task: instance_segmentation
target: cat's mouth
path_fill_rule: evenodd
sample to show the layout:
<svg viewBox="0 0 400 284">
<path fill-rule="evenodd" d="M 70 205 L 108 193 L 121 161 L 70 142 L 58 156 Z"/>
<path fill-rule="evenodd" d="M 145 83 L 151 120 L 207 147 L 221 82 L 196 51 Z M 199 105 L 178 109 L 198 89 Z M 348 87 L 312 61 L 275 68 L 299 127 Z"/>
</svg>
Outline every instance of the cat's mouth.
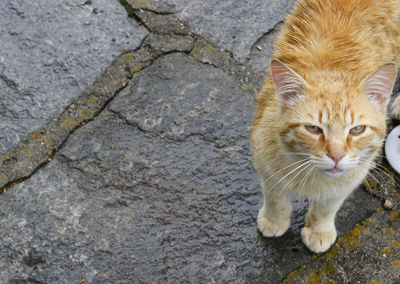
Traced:
<svg viewBox="0 0 400 284">
<path fill-rule="evenodd" d="M 344 171 L 336 167 L 334 167 L 325 171 L 328 171 L 326 172 L 335 173 L 339 173 Z"/>
<path fill-rule="evenodd" d="M 337 177 L 341 176 L 344 172 L 346 170 L 343 170 L 337 167 L 332 167 L 334 168 L 324 170 L 324 173 L 328 176 L 337 178 L 335 177 Z"/>
</svg>

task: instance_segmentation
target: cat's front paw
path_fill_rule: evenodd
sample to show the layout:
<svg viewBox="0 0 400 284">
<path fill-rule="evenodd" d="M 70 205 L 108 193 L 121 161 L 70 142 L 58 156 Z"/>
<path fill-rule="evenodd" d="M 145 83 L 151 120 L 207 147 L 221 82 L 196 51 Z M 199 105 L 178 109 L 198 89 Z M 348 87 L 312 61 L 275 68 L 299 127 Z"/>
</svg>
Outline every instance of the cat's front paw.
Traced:
<svg viewBox="0 0 400 284">
<path fill-rule="evenodd" d="M 326 252 L 335 241 L 337 236 L 337 233 L 335 229 L 328 231 L 324 232 L 316 231 L 309 227 L 304 227 L 301 232 L 302 239 L 305 245 L 312 251 L 316 253 Z"/>
<path fill-rule="evenodd" d="M 261 233 L 266 237 L 278 237 L 282 235 L 286 232 L 288 228 L 290 223 L 290 219 L 286 221 L 278 222 L 270 220 L 268 217 L 259 215 L 257 219 L 258 228 Z"/>
</svg>

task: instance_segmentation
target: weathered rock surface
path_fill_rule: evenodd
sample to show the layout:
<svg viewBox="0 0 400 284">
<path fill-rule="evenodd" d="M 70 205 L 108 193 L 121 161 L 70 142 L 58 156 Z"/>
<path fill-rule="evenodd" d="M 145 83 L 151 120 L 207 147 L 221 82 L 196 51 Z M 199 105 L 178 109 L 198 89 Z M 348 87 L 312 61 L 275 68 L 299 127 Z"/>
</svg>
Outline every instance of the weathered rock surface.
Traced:
<svg viewBox="0 0 400 284">
<path fill-rule="evenodd" d="M 8 141 L 17 141 L 28 132 L 41 127 L 43 121 L 52 120 L 0 158 L 0 188 L 10 188 L 0 198 L 0 283 L 275 283 L 358 282 L 392 283 L 400 277 L 399 185 L 393 181 L 390 169 L 376 172 L 365 183 L 366 190 L 357 190 L 339 211 L 336 221 L 340 238 L 328 253 L 316 256 L 302 245 L 299 232 L 304 223 L 307 201 L 293 201 L 294 208 L 291 227 L 283 237 L 272 239 L 263 238 L 256 230 L 256 216 L 262 201 L 258 178 L 251 164 L 248 134 L 254 106 L 253 93 L 259 86 L 272 44 L 271 40 L 279 29 L 282 12 L 290 8 L 293 1 L 262 1 L 222 2 L 175 0 L 159 1 L 127 0 L 134 8 L 121 1 L 129 14 L 148 30 L 126 18 L 126 13 L 117 1 L 65 1 L 60 4 L 51 1 L 40 0 L 28 3 L 7 1 L 1 4 L 2 44 L 22 42 L 18 50 L 0 50 L 0 113 L 3 125 L 13 131 L 1 132 Z M 36 64 L 38 72 L 29 72 L 20 58 L 27 58 Z M 95 83 L 89 87 L 113 59 L 113 54 L 120 55 Z M 0 136 L 0 152 L 12 146 L 3 143 Z M 64 34 L 71 28 L 71 41 Z M 121 55 L 126 48 L 135 50 Z M 387 167 L 381 160 L 378 167 Z M 42 19 L 43 25 L 34 25 Z M 61 111 L 73 99 L 73 103 Z M 8 117 L 16 120 L 8 123 Z"/>
<path fill-rule="evenodd" d="M 80 95 L 100 76 L 115 57 L 126 51 L 135 50 L 147 33 L 146 29 L 127 17 L 125 9 L 116 1 L 99 0 L 93 1 L 83 1 L 78 0 L 66 1 L 39 0 L 33 1 L 8 1 L 0 1 L 0 16 L 1 20 L 0 41 L 0 154 L 4 153 L 26 137 L 30 133 L 42 127 L 51 119 L 60 113 L 72 100 Z"/>
<path fill-rule="evenodd" d="M 50 163 L 26 181 L 15 186 L 0 198 L 0 247 L 0 278 L 2 282 L 35 281 L 42 283 L 69 283 L 84 280 L 88 283 L 144 283 L 218 282 L 243 283 L 277 283 L 298 266 L 312 262 L 312 255 L 302 244 L 299 234 L 305 212 L 305 203 L 294 201 L 295 209 L 291 228 L 282 238 L 266 240 L 257 233 L 255 218 L 261 203 L 258 179 L 252 167 L 247 135 L 253 109 L 252 95 L 238 87 L 238 82 L 218 69 L 198 62 L 184 53 L 176 53 L 162 57 L 134 78 L 130 83 L 95 120 L 76 131 Z M 338 217 L 338 227 L 342 234 L 372 213 L 379 203 L 364 191 L 358 191 L 351 201 L 347 202 Z"/>
<path fill-rule="evenodd" d="M 338 239 L 338 240 L 327 253 L 319 257 L 311 264 L 302 266 L 290 273 L 283 283 L 398 283 L 400 279 L 400 229 L 399 214 L 397 210 L 389 210 L 385 211 L 379 208 L 371 217 L 358 224 L 344 236 Z"/>
<path fill-rule="evenodd" d="M 242 63 L 246 62 L 247 58 L 251 54 L 252 46 L 273 30 L 276 24 L 283 20 L 284 14 L 288 12 L 293 7 L 294 0 L 283 1 L 273 0 L 257 1 L 253 0 L 237 1 L 233 0 L 219 1 L 214 1 L 210 0 L 204 1 L 178 0 L 150 0 L 144 1 L 140 0 L 126 0 L 135 7 L 163 12 L 167 12 L 172 13 L 189 26 L 191 31 L 201 35 L 226 50 L 233 52 L 234 57 Z"/>
</svg>

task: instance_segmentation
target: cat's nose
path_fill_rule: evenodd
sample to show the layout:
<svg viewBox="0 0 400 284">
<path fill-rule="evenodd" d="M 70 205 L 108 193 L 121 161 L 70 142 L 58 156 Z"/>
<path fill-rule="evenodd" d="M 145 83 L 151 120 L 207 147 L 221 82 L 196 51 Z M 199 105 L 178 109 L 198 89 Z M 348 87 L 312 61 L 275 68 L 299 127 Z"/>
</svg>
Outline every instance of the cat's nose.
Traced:
<svg viewBox="0 0 400 284">
<path fill-rule="evenodd" d="M 327 155 L 335 162 L 336 166 L 345 155 L 343 151 L 337 150 L 333 150 L 335 151 L 329 152 Z"/>
</svg>

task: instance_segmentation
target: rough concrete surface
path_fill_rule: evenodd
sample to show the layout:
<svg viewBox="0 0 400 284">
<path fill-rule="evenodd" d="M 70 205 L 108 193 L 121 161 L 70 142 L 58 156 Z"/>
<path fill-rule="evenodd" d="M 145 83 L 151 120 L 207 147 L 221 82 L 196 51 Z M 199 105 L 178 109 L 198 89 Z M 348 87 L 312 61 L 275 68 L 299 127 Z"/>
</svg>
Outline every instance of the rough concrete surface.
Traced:
<svg viewBox="0 0 400 284">
<path fill-rule="evenodd" d="M 12 235 L 3 241 L 4 255 L 12 255 L 3 270 L 4 279 L 9 280 L 23 276 L 43 282 L 85 280 L 91 283 L 135 280 L 139 282 L 181 282 L 189 278 L 197 282 L 259 282 L 266 278 L 275 283 L 299 265 L 311 262 L 311 255 L 301 243 L 299 229 L 304 221 L 304 204 L 298 204 L 292 228 L 284 239 L 265 240 L 257 234 L 255 219 L 261 199 L 257 177 L 251 165 L 247 134 L 253 106 L 251 93 L 241 90 L 233 79 L 214 67 L 201 64 L 186 54 L 176 53 L 162 57 L 133 79 L 128 87 L 120 92 L 101 115 L 69 137 L 66 143 L 46 168 L 40 170 L 30 179 L 16 186 L 5 194 L 0 207 L 4 215 L 1 226 L 7 232 L 14 228 Z M 353 224 L 369 216 L 380 204 L 360 190 L 356 204 L 363 203 L 363 211 L 359 211 L 357 205 L 348 206 L 346 213 Z M 339 227 L 345 231 L 352 227 L 339 222 Z M 33 265 L 25 263 L 32 258 Z"/>
<path fill-rule="evenodd" d="M 250 54 L 253 45 L 264 36 L 272 31 L 277 23 L 283 20 L 284 14 L 290 11 L 295 1 L 291 0 L 282 1 L 278 0 L 259 1 L 255 0 L 249 0 L 239 1 L 233 0 L 217 1 L 207 0 L 203 1 L 183 0 L 151 0 L 147 1 L 135 0 L 128 0 L 135 7 L 149 9 L 155 11 L 173 13 L 194 32 L 201 35 L 226 50 L 231 51 L 236 59 L 242 62 L 246 62 Z"/>
<path fill-rule="evenodd" d="M 113 19 L 115 25 L 129 31 L 140 31 L 143 40 L 134 43 L 131 52 L 119 50 L 116 58 L 104 59 L 104 65 L 98 65 L 90 80 L 78 87 L 74 98 L 66 101 L 67 107 L 42 113 L 50 119 L 33 125 L 34 131 L 0 158 L 0 187 L 6 192 L 0 196 L 0 283 L 281 283 L 392 283 L 400 277 L 399 188 L 395 176 L 383 160 L 378 162 L 378 168 L 340 209 L 336 222 L 340 238 L 326 254 L 314 255 L 302 244 L 299 232 L 304 223 L 307 201 L 293 200 L 294 210 L 289 231 L 280 238 L 265 238 L 257 231 L 255 218 L 262 201 L 258 178 L 252 166 L 248 137 L 249 127 L 254 111 L 253 95 L 261 84 L 262 70 L 257 64 L 267 64 L 271 40 L 279 27 L 283 12 L 291 8 L 293 1 L 230 1 L 214 4 L 209 1 L 130 1 L 88 1 L 81 3 L 69 1 L 48 5 L 48 17 L 58 19 L 65 16 L 62 9 L 52 9 L 52 5 L 92 11 L 115 7 L 106 13 L 96 13 L 97 23 L 91 19 L 94 29 L 102 30 L 101 18 Z M 40 0 L 34 0 L 20 9 L 42 4 Z M 236 22 L 233 17 L 243 13 L 245 20 Z M 70 88 L 67 82 L 56 82 L 62 88 Z M 13 25 L 24 27 L 22 17 Z M 12 106 L 13 95 L 4 99 Z M 5 70 L 14 68 L 11 63 L 5 63 Z M 24 84 L 29 85 L 33 79 L 28 76 Z M 235 34 L 239 40 L 228 41 Z M 16 65 L 17 72 L 27 72 Z M 9 89 L 13 84 L 3 79 Z M 79 55 L 70 60 L 82 60 Z"/>
<path fill-rule="evenodd" d="M 1 20 L 0 39 L 0 151 L 1 155 L 13 147 L 30 133 L 40 128 L 57 115 L 97 79 L 114 58 L 124 52 L 136 49 L 148 32 L 133 20 L 126 17 L 126 11 L 117 1 L 101 0 L 88 1 L 78 0 L 52 1 L 54 0 L 14 1 L 0 1 L 0 16 Z"/>
</svg>

